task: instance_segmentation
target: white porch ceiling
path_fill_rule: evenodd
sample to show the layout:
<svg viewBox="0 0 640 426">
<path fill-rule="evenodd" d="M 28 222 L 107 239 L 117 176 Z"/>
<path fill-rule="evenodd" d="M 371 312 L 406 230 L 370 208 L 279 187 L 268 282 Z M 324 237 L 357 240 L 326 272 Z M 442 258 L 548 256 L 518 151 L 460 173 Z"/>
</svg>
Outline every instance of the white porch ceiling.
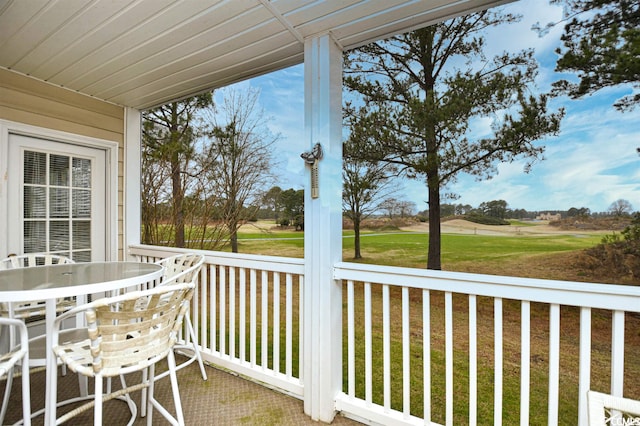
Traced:
<svg viewBox="0 0 640 426">
<path fill-rule="evenodd" d="M 430 24 L 442 19 L 505 2 L 498 0 L 232 0 L 0 0 L 0 67 L 120 105 L 145 109 L 303 62 L 304 39 L 314 35 L 330 32 L 334 39 L 345 49 Z"/>
</svg>

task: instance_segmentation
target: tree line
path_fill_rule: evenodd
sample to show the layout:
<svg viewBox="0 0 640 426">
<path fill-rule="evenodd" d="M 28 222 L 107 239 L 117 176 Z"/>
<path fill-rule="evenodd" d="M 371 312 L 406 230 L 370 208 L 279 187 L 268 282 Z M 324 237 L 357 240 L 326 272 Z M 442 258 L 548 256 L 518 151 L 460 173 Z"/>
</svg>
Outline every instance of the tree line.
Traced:
<svg viewBox="0 0 640 426">
<path fill-rule="evenodd" d="M 633 206 L 628 200 L 622 199 L 618 199 L 612 203 L 606 211 L 602 212 L 592 212 L 590 208 L 586 207 L 572 207 L 566 210 L 555 210 L 529 211 L 525 209 L 513 209 L 509 207 L 507 201 L 503 200 L 494 200 L 480 203 L 479 207 L 473 207 L 468 204 L 442 204 L 441 209 L 442 217 L 475 215 L 491 217 L 499 219 L 535 219 L 542 214 L 560 215 L 562 218 L 581 217 L 607 217 L 614 216 L 619 217 L 630 216 L 633 212 Z M 418 213 L 418 216 L 428 216 L 425 211 Z"/>
</svg>

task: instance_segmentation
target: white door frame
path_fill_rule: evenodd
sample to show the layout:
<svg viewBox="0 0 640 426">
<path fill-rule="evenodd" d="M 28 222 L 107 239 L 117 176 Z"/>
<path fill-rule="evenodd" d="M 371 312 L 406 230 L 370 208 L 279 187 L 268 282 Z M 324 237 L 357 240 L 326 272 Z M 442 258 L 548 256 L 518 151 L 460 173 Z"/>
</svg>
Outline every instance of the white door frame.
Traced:
<svg viewBox="0 0 640 426">
<path fill-rule="evenodd" d="M 106 260 L 116 260 L 118 251 L 117 243 L 118 239 L 117 217 L 118 207 L 117 185 L 118 175 L 118 143 L 111 141 L 59 131 L 4 120 L 0 120 L 0 252 L 0 257 L 7 255 L 8 245 L 7 237 L 9 228 L 8 217 L 8 169 L 9 135 L 14 134 L 45 139 L 57 142 L 105 150 L 106 169 L 105 184 L 106 191 L 105 198 L 105 224 L 106 228 L 105 251 Z"/>
</svg>

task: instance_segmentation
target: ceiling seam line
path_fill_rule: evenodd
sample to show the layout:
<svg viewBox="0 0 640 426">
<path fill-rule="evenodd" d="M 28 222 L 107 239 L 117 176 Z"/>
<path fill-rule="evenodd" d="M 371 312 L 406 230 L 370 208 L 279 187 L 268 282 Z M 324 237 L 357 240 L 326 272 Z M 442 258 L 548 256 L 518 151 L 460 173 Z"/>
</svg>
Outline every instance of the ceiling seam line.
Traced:
<svg viewBox="0 0 640 426">
<path fill-rule="evenodd" d="M 260 0 L 260 2 L 285 28 L 302 44 L 304 44 L 304 38 L 300 32 L 296 30 L 278 10 L 271 4 L 269 0 Z"/>
</svg>

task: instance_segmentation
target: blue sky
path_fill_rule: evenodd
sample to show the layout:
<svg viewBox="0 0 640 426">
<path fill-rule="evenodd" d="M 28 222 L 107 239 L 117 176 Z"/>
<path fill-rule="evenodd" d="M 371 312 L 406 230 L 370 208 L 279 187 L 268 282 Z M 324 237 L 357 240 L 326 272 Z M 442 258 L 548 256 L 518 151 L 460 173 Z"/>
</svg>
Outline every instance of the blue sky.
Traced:
<svg viewBox="0 0 640 426">
<path fill-rule="evenodd" d="M 500 164 L 494 179 L 479 182 L 473 177 L 463 174 L 443 191 L 457 194 L 460 198 L 454 202 L 476 206 L 485 201 L 504 199 L 510 208 L 534 211 L 555 210 L 567 210 L 572 207 L 587 207 L 593 212 L 606 211 L 613 201 L 627 199 L 636 211 L 640 211 L 640 158 L 635 149 L 640 146 L 640 108 L 630 112 L 620 113 L 611 106 L 615 100 L 632 91 L 631 87 L 618 87 L 604 90 L 580 100 L 561 98 L 553 100 L 554 110 L 563 105 L 566 111 L 559 136 L 540 141 L 546 148 L 543 161 L 536 162 L 528 175 L 523 172 L 524 161 Z M 260 102 L 270 120 L 268 124 L 271 132 L 281 135 L 277 148 L 279 185 L 284 189 L 303 187 L 305 181 L 304 164 L 298 155 L 308 148 L 304 140 L 304 117 L 303 66 L 300 65 L 237 84 L 241 88 L 252 87 L 260 90 Z M 557 27 L 544 37 L 540 37 L 530 28 L 537 22 L 543 24 L 561 19 L 562 10 L 541 0 L 524 0 L 505 6 L 510 12 L 523 15 L 520 23 L 507 26 L 487 36 L 488 47 L 494 54 L 533 46 L 541 66 L 536 87 L 541 91 L 547 91 L 551 83 L 561 77 L 553 71 L 556 56 L 553 51 L 558 45 L 562 26 Z M 413 201 L 419 211 L 426 208 L 426 188 L 424 182 L 401 180 L 396 198 Z M 490 127 L 490 119 L 477 119 L 474 127 L 479 135 Z"/>
</svg>

